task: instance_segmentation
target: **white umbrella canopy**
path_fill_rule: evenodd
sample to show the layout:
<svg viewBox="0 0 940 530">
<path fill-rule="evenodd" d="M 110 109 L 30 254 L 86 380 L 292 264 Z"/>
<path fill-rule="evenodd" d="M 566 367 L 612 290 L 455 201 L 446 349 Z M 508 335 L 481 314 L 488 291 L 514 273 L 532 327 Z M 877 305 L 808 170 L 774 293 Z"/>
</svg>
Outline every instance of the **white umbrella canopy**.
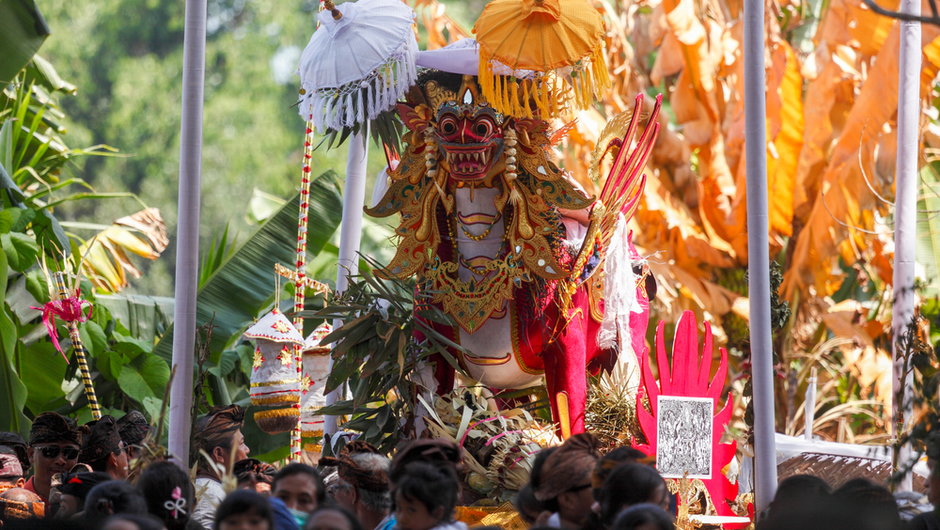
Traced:
<svg viewBox="0 0 940 530">
<path fill-rule="evenodd" d="M 359 0 L 355 2 L 347 2 L 323 11 L 318 16 L 321 25 L 311 38 L 301 57 L 299 72 L 301 78 L 302 94 L 300 113 L 306 119 L 311 118 L 319 131 L 326 129 L 337 130 L 357 125 L 376 118 L 382 112 L 391 108 L 416 80 L 417 74 L 415 60 L 418 48 L 413 27 L 415 15 L 412 9 L 399 0 Z"/>
</svg>

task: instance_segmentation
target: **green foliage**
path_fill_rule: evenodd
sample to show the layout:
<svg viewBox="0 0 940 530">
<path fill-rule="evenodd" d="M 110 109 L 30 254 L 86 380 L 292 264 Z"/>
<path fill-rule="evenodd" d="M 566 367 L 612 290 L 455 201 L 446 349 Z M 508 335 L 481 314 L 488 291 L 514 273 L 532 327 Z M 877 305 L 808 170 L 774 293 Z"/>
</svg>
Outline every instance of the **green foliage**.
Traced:
<svg viewBox="0 0 940 530">
<path fill-rule="evenodd" d="M 462 349 L 437 331 L 435 325 L 454 326 L 453 321 L 436 307 L 418 300 L 419 312 L 415 314 L 414 286 L 397 280 L 382 280 L 366 270 L 360 277 L 350 282 L 348 290 L 329 302 L 325 308 L 312 316 L 330 321 L 340 319 L 343 325 L 324 338 L 323 344 L 335 344 L 332 354 L 334 365 L 326 384 L 325 393 L 344 385 L 349 385 L 350 397 L 320 411 L 325 414 L 350 416 L 343 428 L 363 432 L 363 439 L 388 452 L 401 440 L 415 434 L 414 420 L 418 405 L 418 395 L 427 392 L 421 373 L 429 368 L 427 364 L 431 356 L 438 355 L 437 362 L 447 362 L 456 369 L 460 370 L 448 347 L 458 351 Z M 415 340 L 416 332 L 425 338 L 420 342 Z"/>
<path fill-rule="evenodd" d="M 275 282 L 274 265 L 279 263 L 288 267 L 294 262 L 298 211 L 300 197 L 298 193 L 276 214 L 257 230 L 255 234 L 222 264 L 200 289 L 197 295 L 197 327 L 213 321 L 213 331 L 209 346 L 210 351 L 217 354 L 231 347 L 245 328 L 273 298 Z M 308 252 L 317 255 L 333 234 L 341 220 L 341 199 L 338 178 L 334 172 L 326 172 L 311 183 L 308 242 Z M 171 328 L 157 345 L 155 352 L 166 359 L 171 359 L 173 332 Z"/>
<path fill-rule="evenodd" d="M 49 29 L 33 0 L 8 0 L 0 3 L 0 47 L 3 51 L 0 55 L 0 84 L 5 84 L 11 80 L 33 56 L 49 34 Z"/>
<path fill-rule="evenodd" d="M 175 232 L 179 139 L 184 3 L 146 0 L 99 0 L 93 9 L 69 0 L 49 0 L 43 3 L 44 12 L 54 32 L 42 49 L 83 92 L 66 103 L 71 134 L 86 143 L 106 142 L 119 146 L 132 157 L 83 159 L 77 164 L 94 187 L 136 192 L 162 211 L 170 232 Z M 278 2 L 209 0 L 202 180 L 201 244 L 206 246 L 227 223 L 231 234 L 249 234 L 255 226 L 243 214 L 255 187 L 284 198 L 293 194 L 300 177 L 304 123 L 297 112 L 299 80 L 295 72 L 300 53 L 313 33 L 318 2 L 311 0 L 287 0 Z M 135 292 L 172 297 L 172 259 L 146 264 L 144 278 L 131 287 Z M 68 215 L 112 219 L 124 214 L 114 203 L 66 205 Z M 344 173 L 346 148 L 315 152 L 313 166 L 317 173 L 329 170 Z M 373 176 L 385 165 L 384 153 L 373 147 L 367 174 Z"/>
</svg>

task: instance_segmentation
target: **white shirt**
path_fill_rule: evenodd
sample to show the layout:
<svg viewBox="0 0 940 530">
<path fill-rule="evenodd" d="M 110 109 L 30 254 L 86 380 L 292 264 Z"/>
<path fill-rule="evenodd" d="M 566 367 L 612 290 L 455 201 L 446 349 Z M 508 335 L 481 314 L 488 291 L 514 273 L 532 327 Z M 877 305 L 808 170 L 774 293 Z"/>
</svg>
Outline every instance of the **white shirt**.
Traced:
<svg viewBox="0 0 940 530">
<path fill-rule="evenodd" d="M 197 501 L 191 519 L 199 524 L 206 530 L 212 530 L 214 523 L 216 511 L 219 506 L 226 495 L 221 483 L 217 480 L 206 477 L 200 477 L 195 479 L 194 483 Z"/>
</svg>

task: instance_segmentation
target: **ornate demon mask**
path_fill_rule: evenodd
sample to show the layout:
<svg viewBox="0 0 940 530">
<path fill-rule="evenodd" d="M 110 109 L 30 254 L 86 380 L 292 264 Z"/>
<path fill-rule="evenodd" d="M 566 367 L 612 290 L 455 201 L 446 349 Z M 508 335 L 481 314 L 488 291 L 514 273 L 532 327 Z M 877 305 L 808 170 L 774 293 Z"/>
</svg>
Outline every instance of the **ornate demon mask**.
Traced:
<svg viewBox="0 0 940 530">
<path fill-rule="evenodd" d="M 414 131 L 423 134 L 429 150 L 425 152 L 426 159 L 433 161 L 429 168 L 439 165 L 449 176 L 450 181 L 458 184 L 477 184 L 488 185 L 499 168 L 497 166 L 504 152 L 503 131 L 506 118 L 494 109 L 479 95 L 477 85 L 471 76 L 465 76 L 457 93 L 431 80 L 424 87 L 425 103 L 412 107 L 399 103 L 399 112 L 407 126 Z"/>
<path fill-rule="evenodd" d="M 463 88 L 462 102 L 448 101 L 439 106 L 436 112 L 435 136 L 442 155 L 441 164 L 448 172 L 452 180 L 459 182 L 480 182 L 484 180 L 503 150 L 502 116 L 485 103 L 474 104 L 475 96 L 470 88 Z"/>
</svg>

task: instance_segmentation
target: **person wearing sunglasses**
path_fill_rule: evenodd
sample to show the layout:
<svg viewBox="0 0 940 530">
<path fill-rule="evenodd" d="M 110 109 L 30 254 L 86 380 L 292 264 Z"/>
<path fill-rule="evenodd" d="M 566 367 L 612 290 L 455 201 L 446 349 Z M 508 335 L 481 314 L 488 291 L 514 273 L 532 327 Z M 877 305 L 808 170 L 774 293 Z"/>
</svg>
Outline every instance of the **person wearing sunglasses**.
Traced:
<svg viewBox="0 0 940 530">
<path fill-rule="evenodd" d="M 105 415 L 100 419 L 89 422 L 82 427 L 83 437 L 83 443 L 79 461 L 89 465 L 93 471 L 104 472 L 111 476 L 114 480 L 125 480 L 128 475 L 128 456 L 115 419 L 109 415 Z"/>
<path fill-rule="evenodd" d="M 48 500 L 53 475 L 67 472 L 77 463 L 80 451 L 81 441 L 81 435 L 74 421 L 54 412 L 45 412 L 35 418 L 30 433 L 30 450 L 34 473 L 26 483 L 24 488 L 38 495 L 44 503 Z"/>
<path fill-rule="evenodd" d="M 589 520 L 593 501 L 591 475 L 598 459 L 600 442 L 590 433 L 581 433 L 572 436 L 546 458 L 542 466 L 538 487 L 535 491 L 535 498 L 542 503 L 545 509 L 554 512 L 545 523 L 548 526 L 566 529 L 576 529 L 584 527 Z"/>
</svg>

